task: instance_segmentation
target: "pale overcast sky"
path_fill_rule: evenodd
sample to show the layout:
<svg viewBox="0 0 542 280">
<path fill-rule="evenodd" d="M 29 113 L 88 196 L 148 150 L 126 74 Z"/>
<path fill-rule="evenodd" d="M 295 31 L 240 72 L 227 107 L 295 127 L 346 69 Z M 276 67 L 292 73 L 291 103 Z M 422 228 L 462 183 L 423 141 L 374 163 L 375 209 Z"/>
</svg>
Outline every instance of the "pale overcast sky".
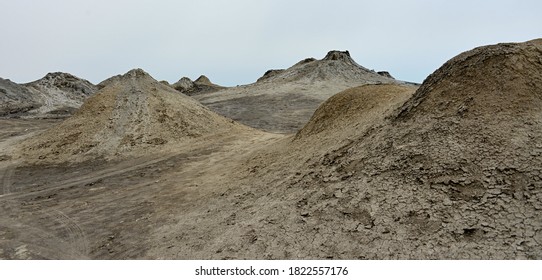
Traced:
<svg viewBox="0 0 542 280">
<path fill-rule="evenodd" d="M 57 71 L 68 72 L 97 83 L 113 75 L 124 73 L 133 68 L 143 68 L 157 79 L 175 82 L 184 75 L 194 79 L 203 73 L 216 83 L 230 86 L 253 82 L 268 69 L 286 68 L 306 57 L 322 58 L 331 49 L 348 50 L 358 63 L 370 69 L 387 70 L 398 79 L 419 82 L 453 56 L 477 46 L 502 42 L 524 41 L 542 37 L 542 1 L 536 0 L 495 1 L 469 0 L 356 1 L 236 0 L 161 1 L 157 0 L 0 0 L 0 76 L 21 83 L 39 79 L 47 73 Z"/>
</svg>

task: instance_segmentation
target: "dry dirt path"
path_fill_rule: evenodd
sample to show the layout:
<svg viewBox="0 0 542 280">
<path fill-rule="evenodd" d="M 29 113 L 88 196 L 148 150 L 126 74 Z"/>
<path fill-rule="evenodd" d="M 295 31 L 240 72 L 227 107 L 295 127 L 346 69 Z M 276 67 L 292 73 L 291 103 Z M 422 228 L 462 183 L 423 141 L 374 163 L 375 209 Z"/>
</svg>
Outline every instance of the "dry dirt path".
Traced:
<svg viewBox="0 0 542 280">
<path fill-rule="evenodd" d="M 0 185 L 2 193 L 0 197 L 0 259 L 136 259 L 159 258 L 149 251 L 155 247 L 166 251 L 168 242 L 155 234 L 155 230 L 174 221 L 186 205 L 221 191 L 221 181 L 232 176 L 235 168 L 245 155 L 262 146 L 285 137 L 282 135 L 248 131 L 237 135 L 224 135 L 206 138 L 163 154 L 142 157 L 113 162 L 98 161 L 58 166 L 29 166 L 9 160 L 0 162 Z"/>
</svg>

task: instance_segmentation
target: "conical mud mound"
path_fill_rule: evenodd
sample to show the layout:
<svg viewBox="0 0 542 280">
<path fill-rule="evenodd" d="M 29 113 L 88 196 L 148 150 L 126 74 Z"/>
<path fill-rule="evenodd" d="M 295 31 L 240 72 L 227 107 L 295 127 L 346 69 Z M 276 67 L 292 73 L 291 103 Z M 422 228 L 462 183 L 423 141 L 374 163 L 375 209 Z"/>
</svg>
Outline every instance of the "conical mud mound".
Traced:
<svg viewBox="0 0 542 280">
<path fill-rule="evenodd" d="M 322 82 L 327 81 L 332 82 L 336 82 L 340 81 L 347 84 L 354 84 L 359 85 L 366 84 L 389 83 L 399 83 L 395 79 L 382 76 L 376 72 L 368 69 L 358 64 L 350 55 L 349 51 L 341 51 L 336 50 L 328 52 L 324 58 L 319 60 L 313 58 L 309 58 L 302 60 L 286 70 L 269 70 L 257 81 L 262 82 L 273 82 L 277 83 L 292 82 Z"/>
<path fill-rule="evenodd" d="M 336 239 L 353 238 L 358 240 L 359 248 L 346 255 L 353 257 L 357 254 L 372 258 L 542 258 L 542 216 L 537 214 L 542 208 L 542 104 L 542 46 L 539 41 L 517 44 L 502 44 L 478 48 L 451 59 L 427 79 L 410 100 L 384 123 L 373 127 L 348 143 L 329 151 L 315 166 L 321 171 L 309 176 L 314 178 L 301 183 L 322 187 L 326 190 L 340 190 L 341 194 L 334 198 L 327 198 L 312 194 L 305 197 L 307 203 L 302 210 L 311 213 L 313 219 L 327 224 L 329 220 L 342 221 L 341 232 Z M 363 217 L 356 229 L 363 237 L 351 232 L 347 221 L 354 222 Z M 337 200 L 341 202 L 323 212 L 317 210 Z"/>
<path fill-rule="evenodd" d="M 519 44 L 507 43 L 477 48 L 459 55 L 450 60 L 427 78 L 412 100 L 406 105 L 401 113 L 402 117 L 410 116 L 417 112 L 424 116 L 453 116 L 459 114 L 468 117 L 487 115 L 508 115 L 512 117 L 521 114 L 540 110 L 542 79 L 541 71 L 542 63 L 541 52 L 542 40 L 536 40 Z"/>
<path fill-rule="evenodd" d="M 307 138 L 319 134 L 324 134 L 333 137 L 342 138 L 336 133 L 348 132 L 351 134 L 355 134 L 365 127 L 379 121 L 381 121 L 405 102 L 414 92 L 417 88 L 413 86 L 401 85 L 366 85 L 346 90 L 331 97 L 319 107 L 306 125 L 297 134 L 296 139 Z"/>
<path fill-rule="evenodd" d="M 158 82 L 145 72 L 138 69 L 109 80 L 103 88 L 94 96 L 87 101 L 74 116 L 52 129 L 23 143 L 22 150 L 25 157 L 53 160 L 78 160 L 89 157 L 112 157 L 143 152 L 168 144 L 174 144 L 207 135 L 242 129 L 242 127 L 223 117 L 219 116 L 205 108 L 197 102 Z"/>
<path fill-rule="evenodd" d="M 222 251 L 245 238 L 236 232 L 255 235 L 255 245 L 236 247 L 243 257 L 252 258 L 264 255 L 270 258 L 408 259 L 542 259 L 542 167 L 542 46 L 540 40 L 523 43 L 486 46 L 463 53 L 449 61 L 431 75 L 404 105 L 397 99 L 395 110 L 386 110 L 379 99 L 364 99 L 360 97 L 387 96 L 368 92 L 360 96 L 348 91 L 338 95 L 320 107 L 309 124 L 293 139 L 279 143 L 249 160 L 245 169 L 251 171 L 246 179 L 253 187 L 244 194 L 255 198 L 244 201 L 245 208 L 258 204 L 258 210 L 248 215 L 234 208 L 220 209 L 225 216 L 234 216 L 238 225 L 218 236 L 229 236 L 208 244 L 209 251 Z M 253 216 L 267 223 L 262 225 L 253 221 Z M 379 90 L 369 86 L 356 91 Z M 254 182 L 253 177 L 261 178 L 261 182 Z M 385 115 L 373 118 L 372 113 Z M 394 88 L 387 88 L 390 96 Z"/>
<path fill-rule="evenodd" d="M 192 96 L 202 94 L 206 94 L 220 90 L 225 88 L 224 87 L 214 84 L 205 75 L 201 75 L 199 78 L 194 81 L 187 77 L 184 77 L 172 85 L 173 88 L 186 95 Z"/>
<path fill-rule="evenodd" d="M 0 78 L 0 117 L 47 118 L 67 117 L 77 110 L 86 99 L 97 91 L 96 86 L 89 82 L 67 73 L 57 72 L 50 73 L 41 79 L 25 84 L 19 84 Z"/>
<path fill-rule="evenodd" d="M 209 94 L 194 96 L 201 102 L 216 112 L 252 127 L 273 132 L 292 133 L 297 131 L 303 127 L 320 104 L 333 95 L 346 89 L 367 84 L 406 84 L 406 83 L 379 74 L 362 66 L 355 62 L 348 51 L 331 51 L 322 59 L 306 58 L 286 69 L 269 70 L 253 84 L 228 88 Z"/>
<path fill-rule="evenodd" d="M 32 112 L 41 116 L 68 116 L 74 113 L 83 103 L 86 99 L 97 91 L 97 87 L 88 81 L 77 77 L 68 73 L 56 72 L 52 73 L 48 73 L 46 76 L 39 80 L 24 85 L 35 95 L 38 96 L 43 100 L 41 106 Z"/>
</svg>

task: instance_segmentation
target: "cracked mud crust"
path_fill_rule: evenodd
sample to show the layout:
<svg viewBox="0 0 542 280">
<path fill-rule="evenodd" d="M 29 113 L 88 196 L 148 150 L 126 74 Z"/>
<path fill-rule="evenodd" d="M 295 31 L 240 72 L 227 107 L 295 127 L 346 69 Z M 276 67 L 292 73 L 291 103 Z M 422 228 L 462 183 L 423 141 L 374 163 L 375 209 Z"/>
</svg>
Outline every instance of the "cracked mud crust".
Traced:
<svg viewBox="0 0 542 280">
<path fill-rule="evenodd" d="M 477 48 L 454 57 L 432 74 L 419 88 L 406 85 L 368 85 L 347 89 L 324 102 L 297 134 L 274 134 L 247 128 L 217 115 L 185 96 L 180 99 L 166 96 L 179 93 L 136 70 L 112 80 L 73 117 L 65 122 L 36 120 L 0 120 L 5 129 L 0 132 L 0 258 L 13 259 L 406 259 L 542 259 L 542 51 L 541 40 L 517 44 L 501 44 Z M 85 141 L 101 141 L 82 157 L 72 154 L 84 146 Z M 40 155 L 55 158 L 51 163 L 36 165 Z M 346 54 L 329 54 L 328 62 L 335 63 Z M 269 80 L 278 79 L 284 72 L 270 73 Z M 306 60 L 297 65 L 306 67 L 316 60 Z M 15 145 L 20 145 L 26 153 L 18 154 Z M 175 129 L 181 123 L 189 124 L 181 129 Z"/>
</svg>

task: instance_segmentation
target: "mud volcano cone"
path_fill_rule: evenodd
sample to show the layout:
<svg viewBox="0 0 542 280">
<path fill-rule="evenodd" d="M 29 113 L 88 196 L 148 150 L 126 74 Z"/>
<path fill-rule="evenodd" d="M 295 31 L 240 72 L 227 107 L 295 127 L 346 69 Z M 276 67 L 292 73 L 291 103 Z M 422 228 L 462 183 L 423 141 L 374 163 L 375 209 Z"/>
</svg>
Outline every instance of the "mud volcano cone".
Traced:
<svg viewBox="0 0 542 280">
<path fill-rule="evenodd" d="M 481 47 L 458 55 L 429 76 L 411 98 L 391 111 L 374 101 L 393 93 L 393 88 L 381 88 L 389 93 L 378 92 L 378 88 L 364 87 L 361 95 L 347 91 L 324 103 L 310 122 L 291 143 L 282 157 L 299 158 L 310 147 L 316 155 L 299 168 L 283 190 L 285 194 L 277 197 L 277 201 L 285 200 L 285 211 L 268 215 L 267 219 L 283 219 L 292 232 L 303 232 L 304 236 L 320 236 L 325 232 L 327 241 L 317 251 L 339 258 L 400 259 L 542 259 L 542 141 L 542 39 L 523 43 L 510 43 Z M 285 244 L 300 244 L 294 239 L 284 239 Z M 370 116 L 371 112 L 385 114 L 379 117 Z M 313 248 L 311 243 L 298 245 Z M 272 229 L 260 234 L 271 234 Z M 327 146 L 320 145 L 327 140 Z"/>
<path fill-rule="evenodd" d="M 25 157 L 38 158 L 45 160 L 77 160 L 90 157 L 104 157 L 109 158 L 142 152 L 165 145 L 182 143 L 203 136 L 237 129 L 241 126 L 208 110 L 196 101 L 155 80 L 148 74 L 142 70 L 136 68 L 121 76 L 117 76 L 107 80 L 97 94 L 87 100 L 80 109 L 73 116 L 54 128 L 23 143 L 22 148 Z"/>
</svg>

